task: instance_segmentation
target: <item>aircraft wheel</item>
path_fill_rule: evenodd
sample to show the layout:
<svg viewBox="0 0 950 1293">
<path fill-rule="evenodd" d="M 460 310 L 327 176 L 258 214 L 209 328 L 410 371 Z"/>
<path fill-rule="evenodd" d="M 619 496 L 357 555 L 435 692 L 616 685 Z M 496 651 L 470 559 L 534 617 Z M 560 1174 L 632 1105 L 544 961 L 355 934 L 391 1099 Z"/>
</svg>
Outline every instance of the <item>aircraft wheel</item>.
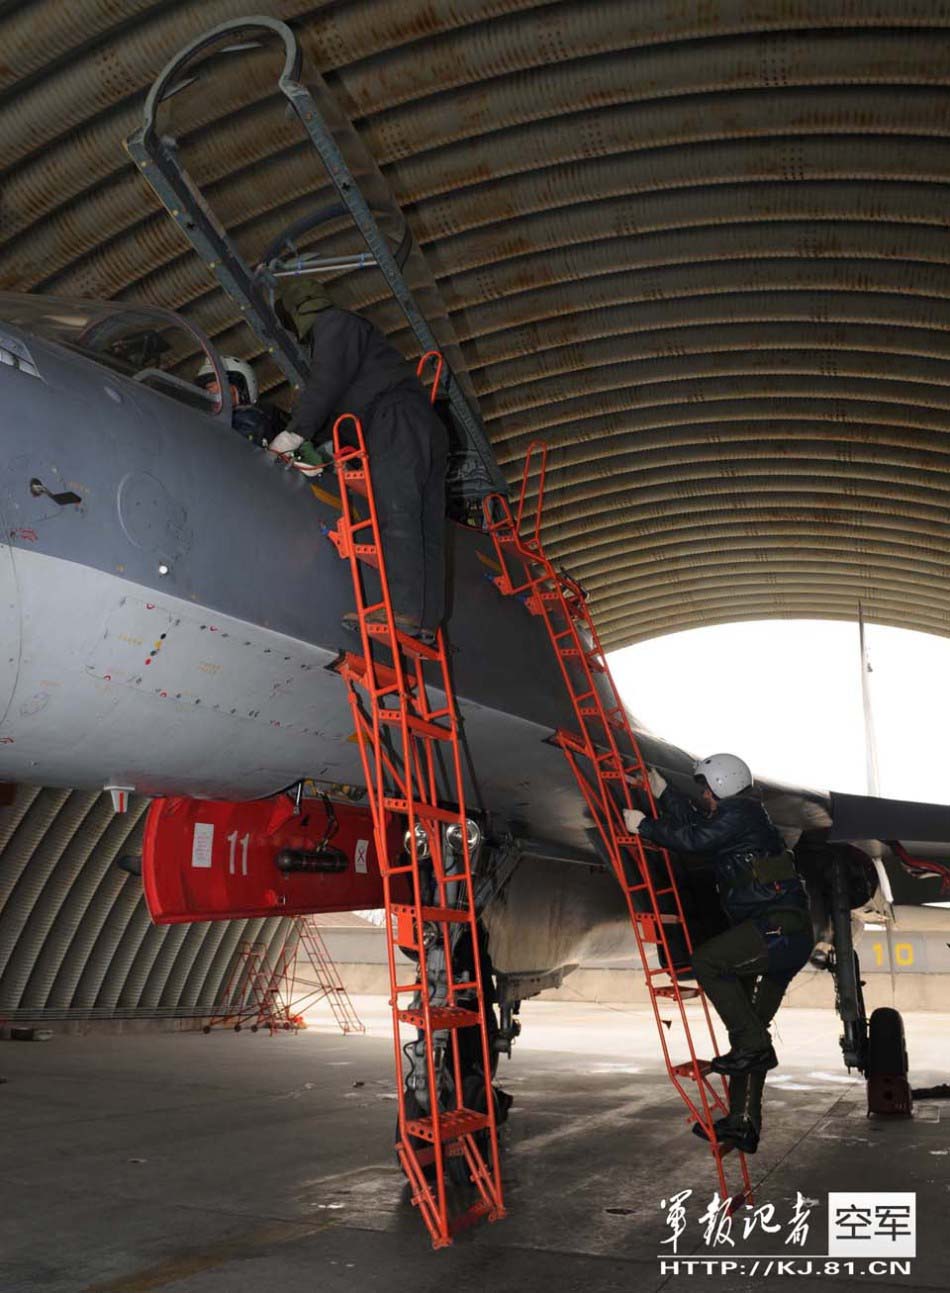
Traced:
<svg viewBox="0 0 950 1293">
<path fill-rule="evenodd" d="M 869 1028 L 868 1073 L 873 1074 L 906 1075 L 908 1071 L 908 1062 L 902 1017 L 897 1010 L 889 1007 L 880 1007 L 871 1013 Z"/>
<path fill-rule="evenodd" d="M 889 1007 L 881 1007 L 872 1012 L 869 1023 L 867 1076 L 868 1114 L 908 1117 L 912 1115 L 912 1100 L 908 1078 L 908 1061 L 902 1017 L 898 1011 Z"/>
</svg>

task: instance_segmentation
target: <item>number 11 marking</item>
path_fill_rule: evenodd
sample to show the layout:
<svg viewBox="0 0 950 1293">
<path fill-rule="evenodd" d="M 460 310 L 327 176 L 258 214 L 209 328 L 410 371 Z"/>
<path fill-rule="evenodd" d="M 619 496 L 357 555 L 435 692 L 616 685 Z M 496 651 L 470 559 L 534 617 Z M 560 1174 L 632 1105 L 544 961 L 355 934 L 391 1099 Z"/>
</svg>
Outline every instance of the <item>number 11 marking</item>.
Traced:
<svg viewBox="0 0 950 1293">
<path fill-rule="evenodd" d="M 227 836 L 230 847 L 229 856 L 229 874 L 234 875 L 236 871 L 236 848 L 239 841 L 238 833 L 236 830 Z M 248 851 L 250 835 L 246 833 L 240 840 L 242 853 L 241 860 L 241 875 L 248 876 Z"/>
</svg>

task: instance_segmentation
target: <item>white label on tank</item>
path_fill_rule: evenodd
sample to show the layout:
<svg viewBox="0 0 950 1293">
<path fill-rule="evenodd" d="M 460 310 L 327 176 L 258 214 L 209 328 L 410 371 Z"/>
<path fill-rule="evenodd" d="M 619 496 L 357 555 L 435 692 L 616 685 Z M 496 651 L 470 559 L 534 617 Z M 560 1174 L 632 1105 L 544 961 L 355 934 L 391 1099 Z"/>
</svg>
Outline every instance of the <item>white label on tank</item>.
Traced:
<svg viewBox="0 0 950 1293">
<path fill-rule="evenodd" d="M 214 824 L 208 823 L 196 823 L 194 827 L 192 855 L 192 868 L 206 868 L 212 867 L 212 856 L 214 832 Z"/>
<path fill-rule="evenodd" d="M 367 862 L 368 840 L 358 840 L 356 844 L 355 853 L 355 872 L 364 874 L 367 874 Z"/>
</svg>

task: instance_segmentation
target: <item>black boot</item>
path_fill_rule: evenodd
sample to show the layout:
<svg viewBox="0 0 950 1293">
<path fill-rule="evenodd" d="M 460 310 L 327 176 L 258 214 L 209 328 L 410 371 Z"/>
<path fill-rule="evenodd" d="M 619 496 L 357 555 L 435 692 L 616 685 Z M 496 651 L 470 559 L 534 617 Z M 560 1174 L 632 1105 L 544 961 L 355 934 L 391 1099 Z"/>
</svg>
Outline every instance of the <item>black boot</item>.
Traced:
<svg viewBox="0 0 950 1293">
<path fill-rule="evenodd" d="M 744 1115 L 727 1115 L 716 1120 L 713 1125 L 717 1140 L 721 1143 L 731 1142 L 743 1153 L 751 1154 L 756 1152 L 759 1141 L 759 1132 L 752 1119 Z M 692 1133 L 705 1140 L 709 1140 L 703 1125 L 697 1122 L 692 1125 Z"/>
<path fill-rule="evenodd" d="M 732 1049 L 724 1055 L 715 1057 L 711 1062 L 711 1067 L 714 1072 L 734 1076 L 740 1076 L 755 1071 L 766 1071 L 776 1067 L 778 1062 L 774 1048 L 770 1043 L 767 1047 L 753 1051 Z"/>
</svg>

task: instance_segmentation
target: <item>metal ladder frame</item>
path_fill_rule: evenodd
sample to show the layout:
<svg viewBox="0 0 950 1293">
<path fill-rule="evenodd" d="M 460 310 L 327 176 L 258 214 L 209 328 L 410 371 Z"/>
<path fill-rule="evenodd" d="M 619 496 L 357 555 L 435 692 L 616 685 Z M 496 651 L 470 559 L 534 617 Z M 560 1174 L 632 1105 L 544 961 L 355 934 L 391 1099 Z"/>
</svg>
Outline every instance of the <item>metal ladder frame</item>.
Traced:
<svg viewBox="0 0 950 1293">
<path fill-rule="evenodd" d="M 480 961 L 478 924 L 466 814 L 458 716 L 443 633 L 440 628 L 434 646 L 425 645 L 396 630 L 362 425 L 353 415 L 343 415 L 334 425 L 335 456 L 342 508 L 338 529 L 329 535 L 351 567 L 363 656 L 345 655 L 337 668 L 345 680 L 370 803 L 384 892 L 398 1106 L 397 1154 L 435 1248 L 449 1245 L 455 1233 L 485 1216 L 492 1222 L 505 1216 L 501 1177 L 486 1001 Z M 479 1028 L 485 1110 L 466 1107 L 458 1029 Z M 415 1027 L 417 1040 L 406 1047 L 424 1062 L 422 1075 L 412 1069 L 413 1094 L 424 1115 L 408 1108 L 400 1025 Z M 467 1175 L 477 1197 L 469 1207 L 450 1215 L 450 1160 Z M 392 812 L 404 816 L 408 826 L 404 854 L 397 861 L 387 857 L 386 826 Z M 458 933 L 467 929 L 471 941 L 472 975 L 457 980 L 452 957 Z M 417 956 L 419 974 L 407 983 L 395 957 L 400 947 Z M 444 703 L 430 704 L 424 669 L 434 665 Z M 377 567 L 380 593 L 367 595 L 363 566 Z M 357 447 L 344 446 L 340 429 L 351 421 Z M 354 494 L 368 505 L 368 516 L 362 519 L 355 509 Z M 398 889 L 409 883 L 411 901 L 398 900 Z M 379 647 L 389 652 L 390 665 L 378 662 Z M 383 611 L 383 622 L 369 622 L 366 616 Z M 444 782 L 450 791 L 450 802 L 439 793 Z M 455 848 L 445 837 L 455 827 Z"/>
<path fill-rule="evenodd" d="M 502 573 L 493 580 L 503 594 L 525 598 L 529 611 L 543 620 L 573 707 L 577 731 L 558 731 L 554 738 L 569 763 L 627 904 L 669 1077 L 688 1110 L 688 1121 L 702 1125 L 712 1151 L 722 1197 L 732 1210 L 751 1199 L 751 1184 L 745 1155 L 737 1151 L 742 1189 L 730 1191 L 722 1160 L 734 1147 L 718 1143 L 712 1124 L 717 1115 L 728 1113 L 728 1089 L 723 1077 L 721 1094 L 713 1085 L 710 1061 L 697 1055 L 684 1000 L 698 998 L 712 1050 L 718 1049 L 708 1002 L 699 987 L 680 987 L 678 970 L 687 966 L 675 964 L 666 928 L 680 925 L 689 956 L 693 948 L 668 851 L 645 847 L 638 835 L 628 834 L 622 810 L 640 807 L 633 792 L 643 796 L 651 815 L 656 816 L 656 806 L 640 749 L 614 682 L 581 586 L 548 559 L 540 537 L 547 466 L 547 445 L 537 440 L 528 446 L 519 496 L 514 515 L 506 498 L 495 494 L 484 501 L 485 518 Z M 660 1014 L 659 1001 L 673 1002 L 690 1058 L 676 1061 L 671 1052 L 667 1023 Z M 539 461 L 537 498 L 532 522 L 527 514 L 528 484 L 535 458 Z M 515 556 L 522 566 L 522 578 L 513 578 L 508 557 Z M 660 968 L 648 965 L 647 948 L 657 946 Z M 649 856 L 657 859 L 662 883 L 656 884 Z M 668 898 L 674 909 L 664 911 L 659 899 Z M 668 984 L 656 983 L 662 975 L 670 979 Z M 582 678 L 578 686 L 572 665 Z"/>
<path fill-rule="evenodd" d="M 312 915 L 297 917 L 294 921 L 298 936 L 298 948 L 303 947 L 318 984 L 309 991 L 298 995 L 299 978 L 295 961 L 290 1010 L 299 1014 L 305 1006 L 314 1005 L 322 999 L 328 1000 L 332 1013 L 342 1033 L 365 1033 L 366 1029 L 359 1017 L 345 988 L 339 970 L 326 945 L 318 925 Z"/>
</svg>

